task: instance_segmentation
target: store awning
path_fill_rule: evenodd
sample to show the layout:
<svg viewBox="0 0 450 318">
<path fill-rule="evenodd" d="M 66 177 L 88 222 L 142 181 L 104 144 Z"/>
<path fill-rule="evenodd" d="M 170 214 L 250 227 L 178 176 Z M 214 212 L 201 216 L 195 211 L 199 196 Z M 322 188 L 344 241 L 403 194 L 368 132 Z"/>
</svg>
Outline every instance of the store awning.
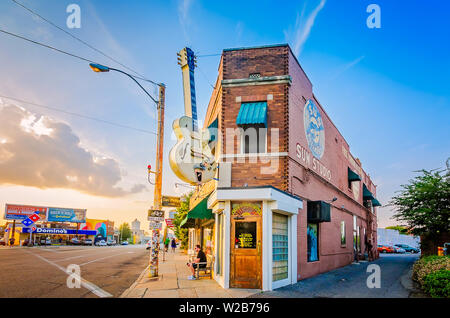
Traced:
<svg viewBox="0 0 450 318">
<path fill-rule="evenodd" d="M 208 127 L 209 132 L 210 136 L 209 142 L 211 143 L 212 142 L 217 140 L 218 130 L 218 118 L 216 118 Z"/>
<path fill-rule="evenodd" d="M 360 181 L 362 180 L 360 176 L 349 168 L 348 169 L 348 180 L 351 182 L 356 181 Z"/>
<path fill-rule="evenodd" d="M 373 195 L 368 189 L 364 183 L 363 186 L 363 199 L 366 200 L 372 200 L 376 198 Z"/>
<path fill-rule="evenodd" d="M 378 206 L 382 206 L 380 202 L 375 198 L 372 200 L 372 206 L 377 207 Z"/>
<path fill-rule="evenodd" d="M 195 223 L 195 219 L 213 219 L 214 217 L 212 210 L 207 208 L 207 201 L 209 197 L 209 196 L 206 197 L 190 211 L 188 213 L 186 217 L 180 224 L 180 228 L 185 228 L 194 227 Z"/>
<path fill-rule="evenodd" d="M 267 102 L 253 102 L 251 103 L 242 103 L 240 109 L 236 122 L 237 125 L 248 125 L 261 124 L 267 127 Z"/>
</svg>

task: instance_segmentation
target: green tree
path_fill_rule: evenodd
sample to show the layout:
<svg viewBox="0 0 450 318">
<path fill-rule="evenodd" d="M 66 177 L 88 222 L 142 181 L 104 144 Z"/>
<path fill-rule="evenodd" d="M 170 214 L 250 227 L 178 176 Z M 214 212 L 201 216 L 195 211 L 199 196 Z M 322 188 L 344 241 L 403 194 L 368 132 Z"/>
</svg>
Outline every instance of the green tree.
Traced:
<svg viewBox="0 0 450 318">
<path fill-rule="evenodd" d="M 181 199 L 180 201 L 181 201 L 180 207 L 177 207 L 175 216 L 174 220 L 175 232 L 174 230 L 176 237 L 181 241 L 180 245 L 181 249 L 186 249 L 188 245 L 188 229 L 180 228 L 180 225 L 182 221 L 186 218 L 187 214 L 189 211 L 189 205 L 190 199 L 192 195 L 192 191 L 188 195 L 184 195 Z"/>
<path fill-rule="evenodd" d="M 386 229 L 390 229 L 397 230 L 400 234 L 404 234 L 405 235 L 409 234 L 408 229 L 408 227 L 404 226 L 388 226 L 390 227 L 386 227 Z"/>
<path fill-rule="evenodd" d="M 132 234 L 130 227 L 128 223 L 122 223 L 119 228 L 119 236 L 123 242 L 131 238 Z"/>
<path fill-rule="evenodd" d="M 406 223 L 410 231 L 415 235 L 425 235 L 430 238 L 436 237 L 449 232 L 450 222 L 450 170 L 443 170 L 439 171 L 433 170 L 420 170 L 420 175 L 409 181 L 409 184 L 401 185 L 402 189 L 399 194 L 391 199 L 390 205 L 397 208 L 393 218 Z"/>
</svg>

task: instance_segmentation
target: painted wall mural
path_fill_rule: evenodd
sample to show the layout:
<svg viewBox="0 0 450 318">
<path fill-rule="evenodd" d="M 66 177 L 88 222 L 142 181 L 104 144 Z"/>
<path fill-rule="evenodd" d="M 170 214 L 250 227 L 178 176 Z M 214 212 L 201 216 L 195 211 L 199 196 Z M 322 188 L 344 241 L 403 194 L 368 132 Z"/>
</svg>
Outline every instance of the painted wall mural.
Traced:
<svg viewBox="0 0 450 318">
<path fill-rule="evenodd" d="M 323 121 L 319 110 L 313 101 L 310 98 L 306 103 L 304 109 L 304 125 L 305 133 L 309 148 L 314 156 L 319 159 L 322 157 L 325 149 L 325 134 L 324 130 Z"/>
</svg>

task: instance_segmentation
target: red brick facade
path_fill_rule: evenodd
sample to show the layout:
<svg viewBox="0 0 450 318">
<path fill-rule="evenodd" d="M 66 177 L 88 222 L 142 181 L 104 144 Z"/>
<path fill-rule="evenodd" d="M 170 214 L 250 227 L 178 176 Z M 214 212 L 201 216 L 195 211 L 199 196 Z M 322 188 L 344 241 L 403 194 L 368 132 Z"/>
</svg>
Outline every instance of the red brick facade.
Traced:
<svg viewBox="0 0 450 318">
<path fill-rule="evenodd" d="M 357 224 L 360 228 L 361 244 L 361 255 L 365 252 L 364 232 L 371 238 L 376 251 L 376 215 L 363 205 L 363 182 L 376 197 L 376 187 L 362 168 L 360 162 L 351 155 L 348 145 L 314 95 L 312 89 L 312 85 L 288 45 L 230 50 L 224 50 L 219 68 L 218 79 L 208 107 L 205 124 L 209 125 L 217 116 L 219 120 L 219 131 L 223 134 L 218 146 L 222 160 L 232 161 L 231 187 L 271 186 L 304 199 L 304 208 L 298 213 L 297 246 L 298 279 L 306 278 L 351 263 L 353 259 L 353 215 L 357 215 Z M 232 148 L 227 147 L 226 128 L 237 128 L 236 120 L 242 102 L 267 101 L 267 153 L 273 153 L 269 158 L 252 158 L 235 156 L 240 153 L 240 140 L 236 139 Z M 319 224 L 319 260 L 315 262 L 307 262 L 307 200 L 331 200 L 334 196 L 338 199 L 332 203 L 331 214 L 331 222 L 324 222 Z M 320 159 L 315 158 L 309 149 L 303 121 L 305 104 L 308 99 L 313 100 L 322 117 L 325 136 L 325 143 L 323 155 Z M 356 172 L 362 179 L 350 188 L 348 181 L 348 168 Z M 271 128 L 277 128 L 279 135 L 279 149 L 272 149 L 272 135 Z M 346 235 L 346 245 L 341 245 L 341 221 L 345 221 Z M 276 167 L 270 170 L 262 172 L 261 167 Z"/>
</svg>

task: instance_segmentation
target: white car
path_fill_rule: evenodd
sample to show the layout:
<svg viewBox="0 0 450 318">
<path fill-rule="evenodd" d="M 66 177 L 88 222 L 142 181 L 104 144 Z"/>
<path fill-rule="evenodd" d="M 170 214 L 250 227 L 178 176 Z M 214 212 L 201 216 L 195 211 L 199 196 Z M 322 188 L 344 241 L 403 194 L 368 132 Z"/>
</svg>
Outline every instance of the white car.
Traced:
<svg viewBox="0 0 450 318">
<path fill-rule="evenodd" d="M 98 241 L 94 244 L 97 246 L 107 246 L 107 244 L 105 240 L 101 240 L 99 241 Z"/>
</svg>

